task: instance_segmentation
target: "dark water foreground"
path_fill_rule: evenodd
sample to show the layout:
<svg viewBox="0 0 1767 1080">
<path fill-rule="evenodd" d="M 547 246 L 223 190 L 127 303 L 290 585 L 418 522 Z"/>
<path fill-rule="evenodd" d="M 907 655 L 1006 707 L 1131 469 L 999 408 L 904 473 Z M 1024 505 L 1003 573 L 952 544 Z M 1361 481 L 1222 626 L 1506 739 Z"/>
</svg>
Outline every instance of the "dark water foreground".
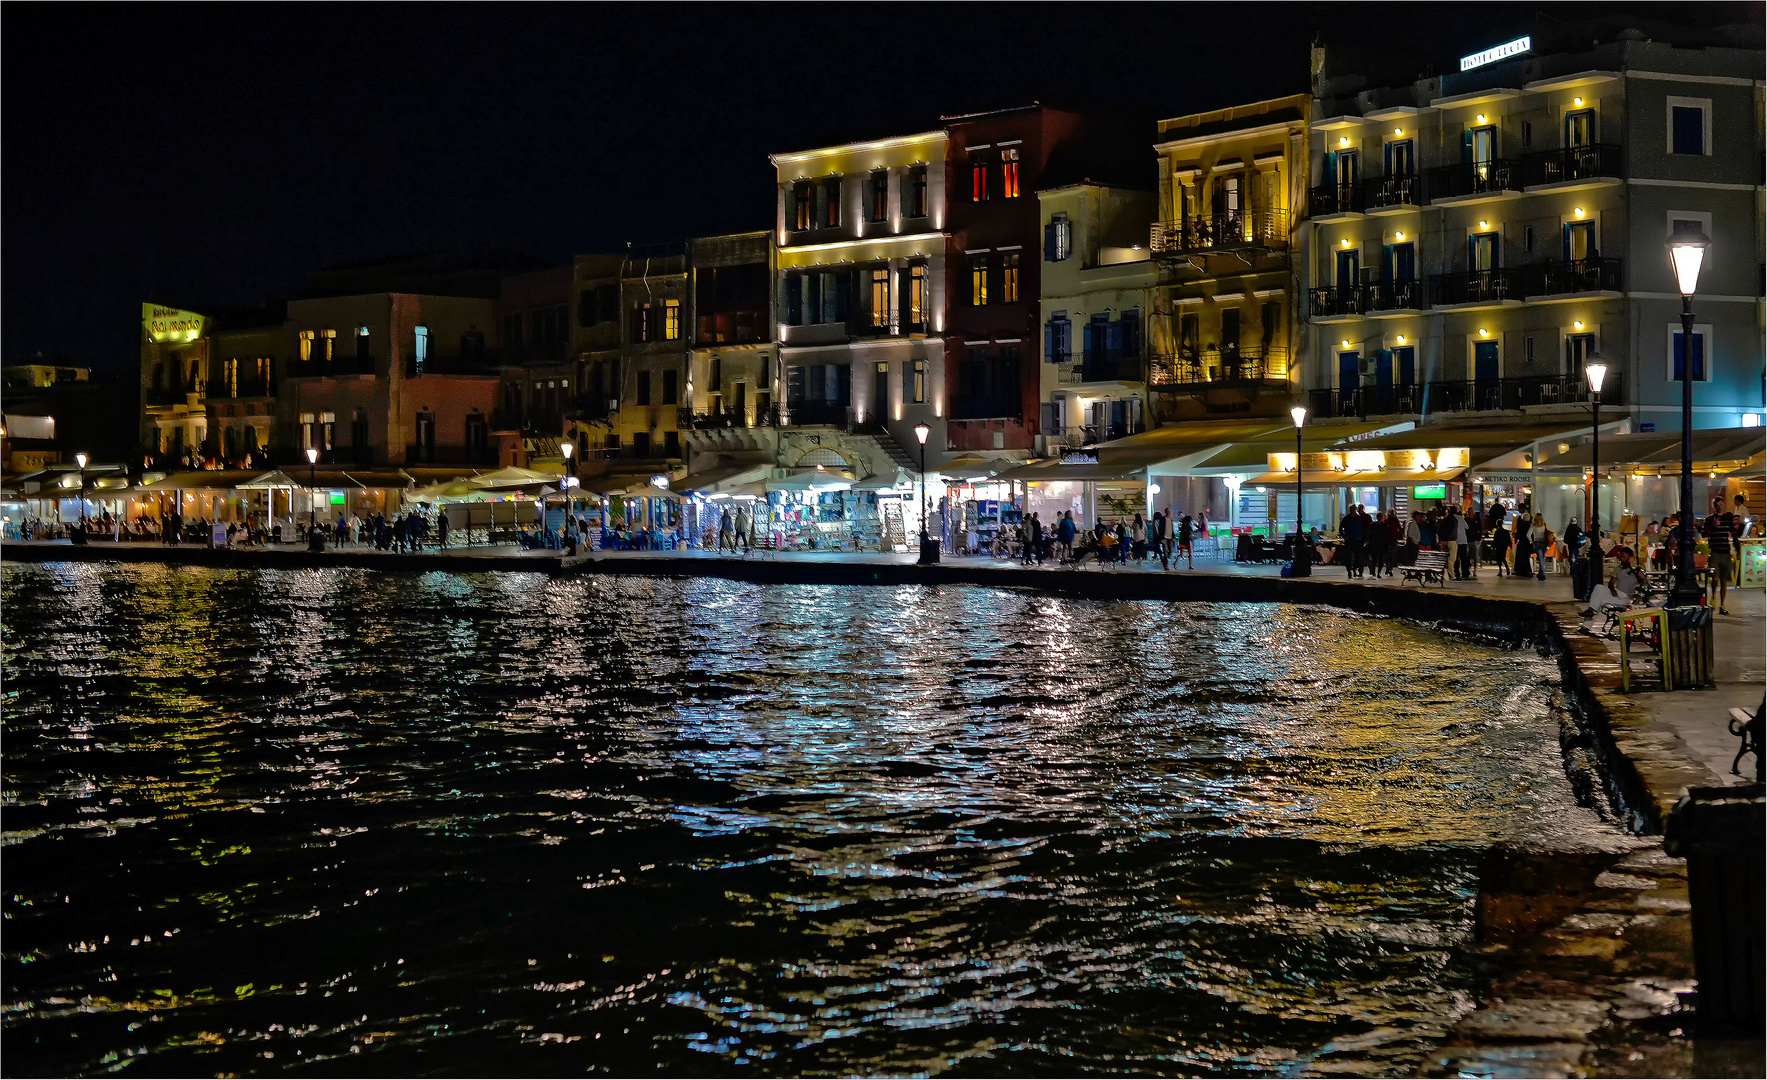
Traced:
<svg viewBox="0 0 1767 1080">
<path fill-rule="evenodd" d="M 1494 845 L 1547 851 L 1621 848 L 1625 833 L 1574 795 L 1561 755 L 1552 661 L 1384 620 L 1289 606 L 1094 602 L 968 588 L 755 586 L 733 583 L 55 564 L 4 568 L 5 1073 L 678 1074 L 1412 1073 L 1479 992 L 1472 921 L 1480 855 Z"/>
</svg>

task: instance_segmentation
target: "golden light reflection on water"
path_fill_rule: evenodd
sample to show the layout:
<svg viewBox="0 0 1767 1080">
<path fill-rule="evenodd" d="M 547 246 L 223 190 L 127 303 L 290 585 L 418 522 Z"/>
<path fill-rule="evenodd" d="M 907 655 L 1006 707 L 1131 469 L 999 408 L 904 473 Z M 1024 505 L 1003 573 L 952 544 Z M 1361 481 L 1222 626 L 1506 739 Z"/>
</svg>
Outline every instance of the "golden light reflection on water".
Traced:
<svg viewBox="0 0 1767 1080">
<path fill-rule="evenodd" d="M 463 1071 L 1047 1072 L 1412 1071 L 1466 1003 L 1471 866 L 1489 843 L 1554 848 L 1627 843 L 1571 795 L 1560 761 L 1550 662 L 1375 619 L 1290 607 L 1091 602 L 967 589 L 759 588 L 712 581 L 548 580 L 537 576 L 214 571 L 88 566 L 4 569 L 8 1046 L 37 1072 L 99 1072 L 148 1056 L 158 1071 L 267 1071 L 355 1055 L 365 1071 L 414 1072 L 442 1052 Z"/>
</svg>

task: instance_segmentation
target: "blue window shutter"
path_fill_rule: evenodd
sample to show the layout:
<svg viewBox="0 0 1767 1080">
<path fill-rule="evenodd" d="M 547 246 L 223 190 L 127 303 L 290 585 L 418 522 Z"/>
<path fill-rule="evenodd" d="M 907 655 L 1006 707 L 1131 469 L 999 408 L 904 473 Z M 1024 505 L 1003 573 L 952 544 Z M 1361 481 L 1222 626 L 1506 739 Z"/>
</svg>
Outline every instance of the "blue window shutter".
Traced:
<svg viewBox="0 0 1767 1080">
<path fill-rule="evenodd" d="M 1045 261 L 1053 262 L 1058 260 L 1058 227 L 1056 222 L 1052 221 L 1045 225 L 1044 232 L 1044 257 Z"/>
<path fill-rule="evenodd" d="M 1049 363 L 1059 363 L 1056 345 L 1056 323 L 1052 320 L 1045 324 L 1044 345 L 1044 351 L 1045 361 Z"/>
</svg>

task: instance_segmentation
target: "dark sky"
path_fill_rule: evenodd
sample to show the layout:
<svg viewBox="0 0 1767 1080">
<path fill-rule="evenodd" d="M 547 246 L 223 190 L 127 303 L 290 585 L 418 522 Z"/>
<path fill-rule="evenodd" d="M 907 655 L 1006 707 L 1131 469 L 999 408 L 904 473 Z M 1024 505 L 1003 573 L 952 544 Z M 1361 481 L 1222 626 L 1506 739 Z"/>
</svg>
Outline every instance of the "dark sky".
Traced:
<svg viewBox="0 0 1767 1080">
<path fill-rule="evenodd" d="M 637 243 L 766 227 L 772 222 L 769 153 L 937 126 L 939 116 L 1043 100 L 1130 106 L 1164 117 L 1306 90 L 1309 42 L 1321 30 L 1449 64 L 1461 53 L 1505 40 L 1542 10 L 1530 5 L 1108 4 L 860 5 L 758 5 L 5 5 L 3 19 L 3 354 L 8 363 L 40 350 L 104 369 L 134 365 L 142 299 L 242 306 L 297 293 L 311 269 L 421 251 L 515 250 L 551 261 Z"/>
</svg>

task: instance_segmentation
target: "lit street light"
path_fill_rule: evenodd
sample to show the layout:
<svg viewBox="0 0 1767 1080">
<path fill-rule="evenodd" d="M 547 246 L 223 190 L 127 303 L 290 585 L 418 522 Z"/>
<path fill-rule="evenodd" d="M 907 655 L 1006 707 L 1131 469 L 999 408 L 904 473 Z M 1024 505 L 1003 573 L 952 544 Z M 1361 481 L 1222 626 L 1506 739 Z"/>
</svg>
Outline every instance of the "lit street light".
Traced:
<svg viewBox="0 0 1767 1080">
<path fill-rule="evenodd" d="M 1298 405 L 1291 407 L 1291 415 L 1295 424 L 1297 453 L 1296 468 L 1297 499 L 1295 540 L 1292 546 L 1291 577 L 1310 577 L 1311 550 L 1305 539 L 1302 508 L 1303 492 L 1302 461 L 1302 431 L 1307 411 L 1305 407 Z"/>
<path fill-rule="evenodd" d="M 1678 224 L 1668 241 L 1669 253 L 1683 300 L 1681 352 L 1682 416 L 1682 467 L 1680 491 L 1681 507 L 1677 541 L 1676 575 L 1667 606 L 1678 607 L 1698 605 L 1704 594 L 1694 581 L 1693 568 L 1695 543 L 1694 534 L 1692 411 L 1693 371 L 1695 356 L 1693 299 L 1709 239 L 1694 223 Z"/>
<path fill-rule="evenodd" d="M 81 509 L 78 527 L 78 535 L 75 542 L 83 544 L 86 540 L 87 524 L 86 481 L 84 470 L 88 460 L 88 454 L 81 452 L 74 455 L 79 471 Z"/>
<path fill-rule="evenodd" d="M 320 451 L 315 447 L 309 447 L 306 451 L 310 466 L 309 485 L 309 500 L 310 512 L 308 536 L 308 550 L 315 552 L 323 551 L 324 541 L 316 526 L 316 462 Z"/>
<path fill-rule="evenodd" d="M 560 444 L 564 467 L 564 474 L 561 480 L 561 489 L 564 499 L 564 522 L 561 530 L 560 543 L 561 548 L 565 546 L 565 538 L 572 532 L 572 505 L 570 489 L 572 483 L 571 462 L 574 449 L 574 443 L 565 438 Z"/>
<path fill-rule="evenodd" d="M 1599 504 L 1600 482 L 1599 463 L 1600 393 L 1608 369 L 1606 364 L 1597 359 L 1587 364 L 1585 369 L 1590 389 L 1593 414 L 1591 498 L 1590 505 L 1590 535 L 1593 540 L 1593 548 L 1589 561 L 1584 594 L 1579 600 L 1587 598 L 1588 592 L 1603 582 L 1603 553 L 1600 535 L 1600 513 Z"/>
</svg>

